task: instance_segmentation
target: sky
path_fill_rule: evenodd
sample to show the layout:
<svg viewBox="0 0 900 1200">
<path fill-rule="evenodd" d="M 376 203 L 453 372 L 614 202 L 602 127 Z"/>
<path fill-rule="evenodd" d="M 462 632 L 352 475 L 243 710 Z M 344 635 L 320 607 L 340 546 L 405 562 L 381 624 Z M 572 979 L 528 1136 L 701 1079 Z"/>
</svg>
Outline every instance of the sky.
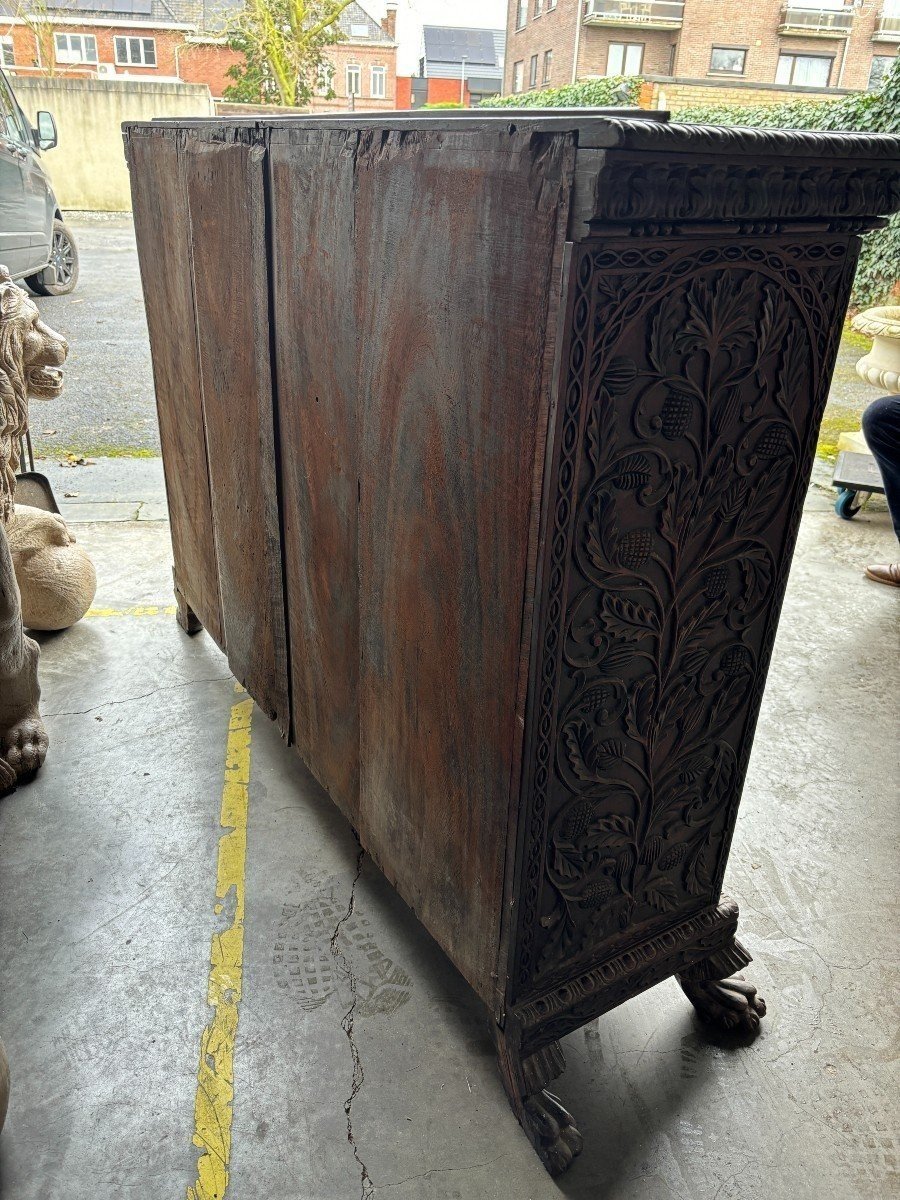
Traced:
<svg viewBox="0 0 900 1200">
<path fill-rule="evenodd" d="M 397 36 L 399 45 L 398 54 L 398 73 L 405 75 L 415 73 L 421 53 L 422 29 L 423 24 L 485 28 L 505 28 L 507 5 L 506 0 L 398 0 Z M 386 9 L 385 0 L 358 0 L 376 20 L 382 18 Z"/>
</svg>

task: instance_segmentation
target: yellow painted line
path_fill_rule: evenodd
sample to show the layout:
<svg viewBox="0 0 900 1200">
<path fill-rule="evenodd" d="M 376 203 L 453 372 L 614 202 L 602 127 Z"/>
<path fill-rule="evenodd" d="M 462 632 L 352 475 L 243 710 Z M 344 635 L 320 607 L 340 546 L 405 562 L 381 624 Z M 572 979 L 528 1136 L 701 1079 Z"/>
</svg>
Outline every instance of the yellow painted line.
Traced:
<svg viewBox="0 0 900 1200">
<path fill-rule="evenodd" d="M 197 1162 L 198 1177 L 194 1187 L 187 1187 L 187 1200 L 223 1200 L 228 1184 L 234 1092 L 233 1062 L 241 999 L 246 850 L 250 767 L 252 700 L 248 699 L 233 704 L 230 714 L 220 821 L 226 832 L 220 837 L 218 851 L 215 915 L 234 910 L 230 926 L 223 932 L 212 935 L 207 997 L 213 1013 L 201 1037 L 195 1104 L 194 1145 L 203 1151 Z M 234 689 L 243 694 L 240 684 Z"/>
<path fill-rule="evenodd" d="M 177 610 L 175 605 L 143 605 L 125 608 L 93 607 L 87 611 L 84 618 L 144 617 L 164 615 L 169 616 L 174 615 Z"/>
</svg>

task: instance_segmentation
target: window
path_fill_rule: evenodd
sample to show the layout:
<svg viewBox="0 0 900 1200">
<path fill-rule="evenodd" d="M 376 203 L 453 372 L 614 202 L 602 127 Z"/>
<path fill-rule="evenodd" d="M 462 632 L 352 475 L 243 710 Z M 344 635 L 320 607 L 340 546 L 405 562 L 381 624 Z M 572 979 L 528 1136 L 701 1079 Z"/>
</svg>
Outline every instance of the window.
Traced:
<svg viewBox="0 0 900 1200">
<path fill-rule="evenodd" d="M 809 86 L 828 87 L 833 61 L 832 57 L 806 55 L 780 54 L 776 74 L 776 82 L 798 86 Z"/>
<path fill-rule="evenodd" d="M 535 18 L 539 17 L 542 13 L 543 9 L 543 0 L 534 0 L 534 16 Z"/>
<path fill-rule="evenodd" d="M 543 78 L 543 83 L 550 83 L 552 75 L 553 50 L 551 49 L 546 51 L 544 55 Z"/>
<path fill-rule="evenodd" d="M 744 74 L 745 69 L 747 50 L 729 47 L 714 47 L 711 51 L 711 56 L 709 69 L 710 73 Z"/>
<path fill-rule="evenodd" d="M 57 63 L 64 64 L 78 64 L 85 63 L 94 64 L 98 63 L 96 39 L 94 35 L 56 33 L 54 37 L 55 41 L 55 55 Z"/>
<path fill-rule="evenodd" d="M 547 0 L 547 4 L 546 6 L 548 11 L 551 11 L 555 9 L 557 5 L 557 0 Z"/>
<path fill-rule="evenodd" d="M 884 76 L 896 59 L 892 56 L 874 56 L 871 65 L 868 86 L 871 89 L 876 89 L 880 87 L 883 80 Z"/>
<path fill-rule="evenodd" d="M 0 132 L 8 138 L 23 144 L 32 145 L 30 134 L 25 125 L 19 109 L 10 89 L 5 80 L 0 77 Z"/>
<path fill-rule="evenodd" d="M 114 40 L 115 62 L 120 65 L 134 65 L 156 67 L 157 63 L 155 38 L 120 37 L 116 36 Z"/>
<path fill-rule="evenodd" d="M 348 97 L 361 95 L 361 67 L 358 65 L 348 65 L 346 68 L 346 92 Z"/>
<path fill-rule="evenodd" d="M 15 67 L 15 62 L 13 40 L 11 36 L 4 36 L 0 38 L 0 63 L 4 67 Z"/>
<path fill-rule="evenodd" d="M 536 54 L 530 58 L 529 81 L 529 88 L 536 88 L 538 77 L 538 55 Z"/>
<path fill-rule="evenodd" d="M 516 27 L 517 30 L 523 29 L 527 22 L 528 18 L 529 0 L 518 0 Z"/>
<path fill-rule="evenodd" d="M 319 95 L 329 98 L 333 97 L 333 87 L 335 71 L 333 64 L 325 62 L 318 67 L 316 74 L 316 90 Z"/>
<path fill-rule="evenodd" d="M 624 43 L 610 42 L 608 51 L 607 76 L 626 76 L 640 74 L 642 67 L 644 43 Z"/>
<path fill-rule="evenodd" d="M 524 77 L 524 61 L 519 61 L 514 64 L 513 71 L 513 78 L 512 89 L 513 93 L 521 93 L 523 89 Z"/>
<path fill-rule="evenodd" d="M 382 66 L 373 66 L 371 70 L 371 98 L 382 99 L 386 97 L 386 67 Z"/>
<path fill-rule="evenodd" d="M 351 23 L 350 30 L 351 37 L 362 39 L 367 39 L 369 36 L 369 28 L 368 24 L 360 23 L 361 24 Z"/>
</svg>

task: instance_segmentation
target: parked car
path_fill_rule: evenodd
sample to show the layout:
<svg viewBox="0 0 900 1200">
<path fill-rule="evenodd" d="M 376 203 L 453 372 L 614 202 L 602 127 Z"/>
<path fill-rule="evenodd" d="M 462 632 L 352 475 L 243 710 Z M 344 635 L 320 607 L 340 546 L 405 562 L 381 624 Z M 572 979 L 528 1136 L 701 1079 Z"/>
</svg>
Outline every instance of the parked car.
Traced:
<svg viewBox="0 0 900 1200">
<path fill-rule="evenodd" d="M 72 233 L 64 221 L 40 153 L 54 147 L 58 140 L 55 120 L 50 112 L 37 112 L 37 128 L 32 128 L 17 101 L 6 75 L 0 70 L 0 262 L 6 266 L 14 279 L 22 279 L 39 295 L 62 295 L 73 291 L 78 279 L 78 252 Z"/>
</svg>

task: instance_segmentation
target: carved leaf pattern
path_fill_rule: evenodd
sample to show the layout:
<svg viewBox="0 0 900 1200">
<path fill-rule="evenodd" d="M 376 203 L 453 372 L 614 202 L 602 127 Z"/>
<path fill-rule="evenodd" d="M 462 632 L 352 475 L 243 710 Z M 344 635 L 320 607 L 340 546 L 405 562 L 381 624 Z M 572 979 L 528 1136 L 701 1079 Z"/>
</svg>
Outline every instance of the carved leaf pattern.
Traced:
<svg viewBox="0 0 900 1200">
<path fill-rule="evenodd" d="M 713 897 L 723 842 L 740 783 L 737 753 L 760 655 L 763 620 L 775 586 L 782 534 L 799 468 L 802 435 L 792 416 L 806 404 L 813 376 L 807 331 L 788 290 L 768 276 L 737 265 L 686 277 L 630 325 L 616 318 L 624 303 L 634 305 L 633 290 L 608 278 L 594 298 L 597 308 L 582 463 L 576 494 L 567 630 L 576 647 L 561 675 L 559 749 L 551 793 L 551 821 L 540 935 L 539 977 L 572 954 L 596 952 L 597 943 L 638 921 L 658 922 Z"/>
</svg>

